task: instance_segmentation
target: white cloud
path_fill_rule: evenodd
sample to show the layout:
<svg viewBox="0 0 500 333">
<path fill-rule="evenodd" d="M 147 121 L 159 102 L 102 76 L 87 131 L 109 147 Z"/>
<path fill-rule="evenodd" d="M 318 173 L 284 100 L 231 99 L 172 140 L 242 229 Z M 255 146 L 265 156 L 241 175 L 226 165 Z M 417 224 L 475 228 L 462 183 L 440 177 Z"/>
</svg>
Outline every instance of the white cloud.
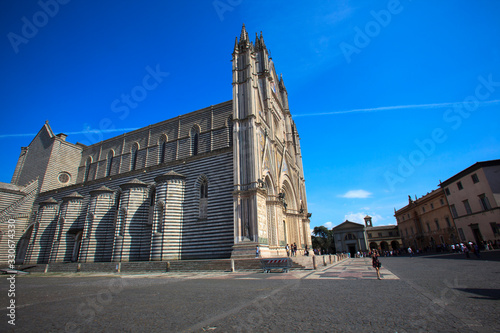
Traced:
<svg viewBox="0 0 500 333">
<path fill-rule="evenodd" d="M 458 104 L 467 105 L 465 104 L 475 103 L 476 106 L 493 105 L 500 104 L 500 100 L 490 100 L 492 101 L 470 102 L 464 102 L 442 103 L 427 104 L 407 105 L 388 106 L 382 107 L 378 107 L 359 109 L 353 109 L 347 110 L 326 112 L 306 114 L 302 114 L 294 115 L 294 117 L 314 116 L 333 115 L 350 113 L 361 112 L 371 112 L 386 111 L 397 110 L 420 109 L 424 109 L 445 108 L 452 107 Z"/>
<path fill-rule="evenodd" d="M 372 222 L 373 226 L 374 226 L 381 223 L 380 222 L 384 220 L 385 219 L 381 216 L 377 214 L 368 214 L 364 212 L 360 212 L 356 213 L 351 212 L 345 215 L 345 219 L 354 222 L 362 224 L 364 224 L 364 217 L 368 215 L 372 217 Z"/>
<path fill-rule="evenodd" d="M 347 198 L 366 198 L 370 197 L 372 193 L 364 190 L 351 190 L 342 195 L 340 195 L 340 197 Z"/>
<path fill-rule="evenodd" d="M 333 222 L 327 222 L 322 225 L 329 229 L 333 228 Z"/>
</svg>

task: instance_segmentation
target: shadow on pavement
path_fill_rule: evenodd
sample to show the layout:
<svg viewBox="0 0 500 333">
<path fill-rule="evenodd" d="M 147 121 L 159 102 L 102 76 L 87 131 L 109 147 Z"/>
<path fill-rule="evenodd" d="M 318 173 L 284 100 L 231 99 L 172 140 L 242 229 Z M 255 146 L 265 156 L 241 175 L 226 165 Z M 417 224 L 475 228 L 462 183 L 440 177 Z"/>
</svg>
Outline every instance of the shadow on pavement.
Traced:
<svg viewBox="0 0 500 333">
<path fill-rule="evenodd" d="M 487 289 L 467 288 L 454 288 L 457 290 L 469 293 L 478 295 L 483 297 L 476 297 L 478 296 L 473 297 L 471 296 L 470 298 L 482 299 L 487 300 L 500 300 L 500 289 Z"/>
<path fill-rule="evenodd" d="M 489 251 L 481 252 L 479 258 L 475 255 L 472 253 L 470 253 L 470 258 L 466 258 L 466 255 L 462 253 L 452 254 L 440 254 L 430 255 L 416 256 L 417 258 L 434 259 L 449 259 L 472 260 L 481 260 L 496 261 L 500 261 L 500 250 L 495 250 L 493 251 Z"/>
</svg>

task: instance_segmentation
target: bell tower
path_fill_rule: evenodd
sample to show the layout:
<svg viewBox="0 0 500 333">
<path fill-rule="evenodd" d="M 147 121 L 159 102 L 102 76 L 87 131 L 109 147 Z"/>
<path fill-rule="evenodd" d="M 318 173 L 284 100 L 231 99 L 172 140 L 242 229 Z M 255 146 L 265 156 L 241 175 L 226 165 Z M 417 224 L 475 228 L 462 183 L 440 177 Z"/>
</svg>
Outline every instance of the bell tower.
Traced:
<svg viewBox="0 0 500 333">
<path fill-rule="evenodd" d="M 258 176 L 256 172 L 258 168 L 256 133 L 257 112 L 255 102 L 255 97 L 258 81 L 256 70 L 258 56 L 254 51 L 254 45 L 249 39 L 248 34 L 243 24 L 239 40 L 236 37 L 232 60 L 233 84 L 233 148 L 234 190 L 233 194 L 234 212 L 234 244 L 233 256 L 247 256 L 249 248 L 253 252 L 258 241 L 257 230 L 257 208 L 256 193 L 258 186 Z"/>
<path fill-rule="evenodd" d="M 233 196 L 234 218 L 234 241 L 232 257 L 254 257 L 258 245 L 262 256 L 285 255 L 284 248 L 287 243 L 297 243 L 299 250 L 311 245 L 309 223 L 306 198 L 299 139 L 297 131 L 288 106 L 288 94 L 282 77 L 277 75 L 271 58 L 261 33 L 255 36 L 255 41 L 251 42 L 244 24 L 240 36 L 236 37 L 232 59 L 233 115 L 233 163 L 234 187 Z"/>
<path fill-rule="evenodd" d="M 364 217 L 365 222 L 365 226 L 368 227 L 372 227 L 372 217 L 367 215 L 367 216 Z"/>
</svg>

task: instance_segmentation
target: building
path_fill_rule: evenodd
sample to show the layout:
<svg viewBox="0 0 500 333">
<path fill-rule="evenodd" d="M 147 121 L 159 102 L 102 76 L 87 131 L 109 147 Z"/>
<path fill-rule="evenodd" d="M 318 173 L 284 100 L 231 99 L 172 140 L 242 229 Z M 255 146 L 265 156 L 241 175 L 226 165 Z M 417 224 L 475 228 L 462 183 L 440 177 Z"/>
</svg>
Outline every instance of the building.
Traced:
<svg viewBox="0 0 500 333">
<path fill-rule="evenodd" d="M 399 250 L 403 244 L 396 225 L 376 226 L 372 226 L 372 217 L 366 216 L 364 225 L 346 220 L 346 221 L 337 226 L 332 229 L 337 253 L 338 252 L 346 252 L 351 253 L 352 256 L 359 251 L 361 252 L 365 252 L 372 249 L 377 249 L 381 251 Z"/>
<path fill-rule="evenodd" d="M 71 261 L 88 262 L 221 258 L 254 256 L 258 245 L 262 256 L 285 255 L 284 244 L 296 243 L 300 249 L 311 245 L 309 219 L 299 137 L 289 109 L 287 92 L 282 78 L 278 77 L 261 33 L 252 43 L 244 26 L 236 41 L 232 57 L 233 99 L 88 146 L 67 142 L 65 134 L 55 134 L 48 123 L 44 124 L 30 144 L 22 149 L 11 183 L 0 185 L 0 263 L 9 260 L 6 235 L 11 221 L 16 229 L 17 262 L 32 263 L 65 262 Z"/>
<path fill-rule="evenodd" d="M 408 205 L 396 211 L 395 216 L 397 221 L 397 225 L 405 248 L 410 247 L 414 249 L 423 249 L 437 250 L 441 248 L 444 244 L 448 245 L 457 243 L 457 233 L 454 221 L 448 205 L 447 199 L 444 193 L 443 189 L 439 188 L 413 201 L 409 195 L 408 200 Z"/>
<path fill-rule="evenodd" d="M 367 216 L 364 218 L 365 222 L 365 230 L 367 235 L 368 247 L 370 249 L 377 249 L 383 251 L 399 250 L 403 244 L 399 232 L 397 225 L 373 226 L 372 223 L 372 217 Z"/>
<path fill-rule="evenodd" d="M 489 160 L 491 161 L 478 162 L 441 183 L 440 186 L 446 195 L 454 221 L 458 230 L 458 234 L 462 242 L 471 241 L 479 244 L 484 241 L 500 241 L 500 160 Z"/>
<path fill-rule="evenodd" d="M 361 224 L 346 220 L 346 221 L 333 228 L 332 229 L 335 246 L 337 253 L 350 253 L 352 257 L 358 252 L 368 252 L 368 245 L 366 237 L 365 226 Z"/>
</svg>

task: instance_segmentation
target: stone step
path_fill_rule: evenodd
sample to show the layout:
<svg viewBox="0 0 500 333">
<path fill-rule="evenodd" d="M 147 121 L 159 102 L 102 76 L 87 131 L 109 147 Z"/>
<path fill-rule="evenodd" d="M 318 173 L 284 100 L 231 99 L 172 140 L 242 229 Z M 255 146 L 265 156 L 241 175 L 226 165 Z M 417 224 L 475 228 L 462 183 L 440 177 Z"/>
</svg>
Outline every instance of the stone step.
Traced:
<svg viewBox="0 0 500 333">
<path fill-rule="evenodd" d="M 222 259 L 200 260 L 183 260 L 161 261 L 149 261 L 123 262 L 119 263 L 115 262 L 85 263 L 55 263 L 27 265 L 17 265 L 16 269 L 34 273 L 52 272 L 56 273 L 87 272 L 95 273 L 99 272 L 106 273 L 116 273 L 119 268 L 121 273 L 134 272 L 168 272 L 219 271 L 231 271 L 231 264 L 233 260 L 235 271 L 250 270 L 258 271 L 262 269 L 261 259 L 257 258 L 252 259 Z M 294 262 L 292 268 L 299 269 L 304 269 L 303 265 Z"/>
</svg>

